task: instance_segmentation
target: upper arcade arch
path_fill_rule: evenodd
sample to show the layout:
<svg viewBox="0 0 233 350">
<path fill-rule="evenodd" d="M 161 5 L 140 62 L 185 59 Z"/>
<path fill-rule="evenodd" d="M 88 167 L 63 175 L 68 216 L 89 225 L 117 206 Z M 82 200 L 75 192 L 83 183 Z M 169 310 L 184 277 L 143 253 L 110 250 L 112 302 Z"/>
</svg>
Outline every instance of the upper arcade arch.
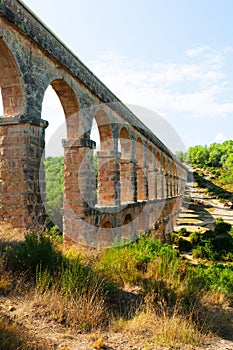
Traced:
<svg viewBox="0 0 233 350">
<path fill-rule="evenodd" d="M 126 127 L 122 127 L 120 130 L 119 135 L 120 144 L 121 148 L 121 158 L 124 159 L 128 159 L 128 160 L 132 159 L 132 139 L 131 141 L 129 132 Z"/>
<path fill-rule="evenodd" d="M 110 122 L 109 118 L 107 114 L 104 110 L 100 109 L 100 110 L 96 112 L 94 117 L 96 121 L 98 127 L 100 140 L 100 151 L 108 151 L 113 150 L 114 146 L 114 144 L 112 126 Z"/>
<path fill-rule="evenodd" d="M 0 84 L 2 97 L 3 109 L 3 113 L 4 117 L 13 116 L 18 115 L 23 113 L 25 104 L 24 101 L 24 94 L 23 89 L 22 82 L 19 71 L 13 56 L 7 46 L 1 38 L 0 40 Z"/>
<path fill-rule="evenodd" d="M 72 89 L 65 80 L 61 79 L 56 79 L 51 82 L 52 89 L 53 88 L 57 95 L 60 101 L 64 111 L 67 131 L 67 137 L 68 139 L 72 139 L 76 137 L 80 137 L 81 127 L 82 124 L 81 119 L 80 110 L 76 95 Z"/>
</svg>

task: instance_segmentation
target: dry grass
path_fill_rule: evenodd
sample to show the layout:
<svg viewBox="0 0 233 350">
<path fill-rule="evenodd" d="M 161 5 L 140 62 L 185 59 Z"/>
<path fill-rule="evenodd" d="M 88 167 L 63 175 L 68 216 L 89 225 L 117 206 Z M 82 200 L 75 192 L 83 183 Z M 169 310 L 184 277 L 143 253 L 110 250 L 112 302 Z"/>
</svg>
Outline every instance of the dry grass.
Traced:
<svg viewBox="0 0 233 350">
<path fill-rule="evenodd" d="M 81 295 L 77 298 L 71 296 L 67 297 L 61 296 L 60 292 L 53 288 L 54 290 L 45 292 L 44 293 L 37 289 L 34 294 L 33 301 L 34 306 L 36 306 L 37 310 L 41 310 L 42 315 L 46 313 L 48 314 L 50 319 L 76 330 L 83 331 L 93 331 L 98 329 L 106 325 L 107 314 L 107 310 L 104 298 L 98 295 L 98 291 L 96 291 L 96 294 L 92 292 Z"/>
<path fill-rule="evenodd" d="M 179 314 L 178 308 L 171 312 L 170 313 L 165 304 L 160 303 L 155 307 L 149 300 L 148 303 L 143 305 L 136 313 L 132 319 L 128 320 L 121 318 L 117 320 L 113 323 L 112 327 L 116 332 L 129 333 L 133 336 L 144 336 L 149 342 L 153 341 L 155 344 L 160 345 L 168 346 L 172 348 L 175 347 L 190 349 L 194 346 L 199 346 L 204 344 L 206 337 L 203 333 L 199 332 L 192 321 L 192 314 L 187 318 Z"/>
</svg>

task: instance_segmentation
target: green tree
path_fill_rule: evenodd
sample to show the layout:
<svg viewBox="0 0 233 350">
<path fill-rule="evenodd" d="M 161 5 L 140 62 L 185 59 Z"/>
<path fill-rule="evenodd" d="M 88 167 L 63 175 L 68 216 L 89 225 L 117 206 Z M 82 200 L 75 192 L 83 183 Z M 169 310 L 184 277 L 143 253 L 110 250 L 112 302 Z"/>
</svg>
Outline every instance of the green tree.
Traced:
<svg viewBox="0 0 233 350">
<path fill-rule="evenodd" d="M 45 159 L 44 163 L 45 167 L 46 189 L 46 211 L 51 221 L 55 224 L 61 229 L 62 227 L 62 217 L 61 210 L 63 206 L 63 189 L 64 167 L 64 156 L 58 157 L 49 157 Z"/>
</svg>

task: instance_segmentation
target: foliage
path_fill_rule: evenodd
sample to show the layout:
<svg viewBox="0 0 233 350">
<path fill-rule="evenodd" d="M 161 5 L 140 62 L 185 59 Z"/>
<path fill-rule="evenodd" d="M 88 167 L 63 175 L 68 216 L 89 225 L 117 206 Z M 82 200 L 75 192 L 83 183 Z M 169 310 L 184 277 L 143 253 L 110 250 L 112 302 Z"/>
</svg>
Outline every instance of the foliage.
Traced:
<svg viewBox="0 0 233 350">
<path fill-rule="evenodd" d="M 48 218 L 47 227 L 51 228 L 54 224 L 60 230 L 62 230 L 62 215 L 61 213 L 63 205 L 63 197 L 64 175 L 64 156 L 54 157 L 50 157 L 45 158 L 44 164 L 45 168 L 46 190 L 46 211 Z M 98 175 L 98 159 L 95 154 L 93 158 L 94 162 L 94 174 L 96 181 L 96 185 L 97 187 Z M 96 195 L 96 193 L 93 194 Z"/>
<path fill-rule="evenodd" d="M 64 162 L 64 156 L 58 157 L 49 157 L 45 159 L 44 164 L 45 168 L 46 190 L 46 210 L 47 214 L 52 222 L 57 225 L 61 230 L 62 226 L 62 220 L 61 209 L 63 206 L 63 196 Z"/>
<path fill-rule="evenodd" d="M 49 237 L 43 234 L 36 234 L 32 233 L 27 235 L 24 241 L 16 246 L 10 249 L 10 252 L 8 260 L 8 268 L 10 268 L 14 271 L 27 271 L 34 276 L 38 268 L 43 271 L 47 269 L 52 273 L 56 271 L 57 267 L 61 262 L 62 257 L 60 252 L 54 249 L 53 245 Z"/>
<path fill-rule="evenodd" d="M 216 179 L 220 176 L 223 183 L 226 184 L 233 184 L 233 140 L 227 140 L 221 144 L 214 143 L 208 146 L 203 146 L 199 145 L 189 148 L 187 152 L 178 152 L 177 154 L 178 158 L 187 163 L 195 167 L 207 168 L 207 166 L 215 179 Z"/>
</svg>

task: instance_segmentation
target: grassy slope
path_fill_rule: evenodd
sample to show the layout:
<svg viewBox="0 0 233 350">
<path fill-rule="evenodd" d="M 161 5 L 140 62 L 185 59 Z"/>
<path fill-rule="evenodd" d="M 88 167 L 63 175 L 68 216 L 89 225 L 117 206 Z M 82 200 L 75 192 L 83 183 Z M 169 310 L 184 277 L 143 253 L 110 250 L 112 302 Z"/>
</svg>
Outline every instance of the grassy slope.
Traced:
<svg viewBox="0 0 233 350">
<path fill-rule="evenodd" d="M 19 296 L 35 307 L 41 318 L 40 322 L 52 322 L 65 326 L 67 330 L 84 333 L 97 332 L 120 332 L 121 336 L 130 334 L 134 337 L 143 338 L 143 343 L 148 345 L 148 349 L 152 349 L 156 344 L 186 348 L 199 346 L 205 342 L 206 336 L 209 332 L 220 335 L 232 335 L 232 325 L 228 316 L 233 295 L 233 270 L 231 266 L 219 266 L 215 265 L 194 267 L 180 258 L 178 252 L 169 246 L 165 246 L 148 238 L 143 239 L 132 245 L 120 248 L 109 249 L 99 254 L 87 250 L 85 253 L 77 252 L 74 248 L 62 253 L 56 240 L 51 243 L 51 237 L 29 236 L 21 245 L 2 246 L 1 253 L 1 262 L 0 287 L 1 295 L 6 297 Z M 16 339 L 20 339 L 14 324 L 5 325 L 4 334 L 8 334 Z M 22 331 L 21 340 L 26 345 L 30 336 Z M 20 279 L 21 283 L 17 284 L 11 282 Z M 228 308 L 228 314 L 224 309 L 223 304 Z M 24 349 L 31 349 L 25 345 Z"/>
</svg>

